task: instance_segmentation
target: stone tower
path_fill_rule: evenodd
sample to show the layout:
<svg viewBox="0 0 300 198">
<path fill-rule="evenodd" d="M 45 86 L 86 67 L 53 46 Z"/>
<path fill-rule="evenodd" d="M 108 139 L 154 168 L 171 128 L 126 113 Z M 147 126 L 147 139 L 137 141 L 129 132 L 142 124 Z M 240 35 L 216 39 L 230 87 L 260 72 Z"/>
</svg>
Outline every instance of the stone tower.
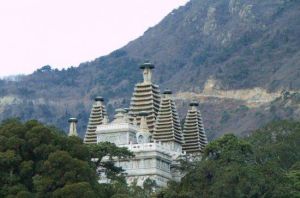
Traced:
<svg viewBox="0 0 300 198">
<path fill-rule="evenodd" d="M 148 114 L 147 118 L 147 122 L 150 133 L 153 133 L 154 129 L 155 122 L 157 114 L 158 114 L 160 102 L 160 91 L 158 85 L 153 84 L 151 80 L 152 76 L 152 69 L 154 69 L 154 65 L 147 61 L 145 63 L 140 66 L 140 67 L 143 71 L 143 82 L 141 83 L 136 84 L 132 98 L 131 97 L 130 110 L 131 120 L 134 120 L 133 119 L 132 115 L 136 115 L 136 121 L 137 125 L 140 125 L 141 117 L 139 114 L 141 112 L 147 112 Z"/>
<path fill-rule="evenodd" d="M 86 144 L 93 143 L 97 143 L 96 129 L 99 124 L 100 126 L 103 122 L 104 117 L 106 117 L 106 110 L 104 104 L 103 105 L 104 99 L 101 97 L 97 97 L 95 98 L 95 102 L 93 105 L 90 115 L 86 133 L 84 139 L 84 143 L 88 143 Z"/>
<path fill-rule="evenodd" d="M 156 119 L 155 131 L 154 129 L 153 139 L 164 143 L 176 143 L 180 145 L 182 145 L 183 141 L 183 137 L 178 114 L 176 108 L 175 103 L 172 98 L 172 92 L 169 90 L 165 90 L 162 97 L 158 114 L 158 115 Z"/>
<path fill-rule="evenodd" d="M 68 121 L 70 124 L 68 136 L 78 136 L 77 129 L 77 124 L 78 120 L 75 118 L 70 118 Z"/>
<path fill-rule="evenodd" d="M 188 112 L 184 123 L 183 130 L 183 135 L 184 139 L 183 150 L 187 152 L 185 153 L 192 154 L 202 152 L 207 143 L 207 140 L 202 120 L 201 114 L 197 107 L 200 105 L 196 102 L 193 102 L 189 104 L 191 108 Z"/>
</svg>

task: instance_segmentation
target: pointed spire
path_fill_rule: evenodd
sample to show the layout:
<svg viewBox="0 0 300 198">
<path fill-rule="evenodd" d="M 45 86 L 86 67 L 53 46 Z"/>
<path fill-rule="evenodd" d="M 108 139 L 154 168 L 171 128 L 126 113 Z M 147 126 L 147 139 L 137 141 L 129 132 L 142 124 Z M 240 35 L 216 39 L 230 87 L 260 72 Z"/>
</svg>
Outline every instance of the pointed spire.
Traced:
<svg viewBox="0 0 300 198">
<path fill-rule="evenodd" d="M 103 103 L 104 101 L 103 97 L 99 96 L 97 98 L 96 96 L 91 112 L 87 129 L 84 140 L 84 143 L 97 143 L 96 129 L 99 124 L 100 126 L 103 122 L 104 117 L 107 115 L 105 107 Z"/>
<path fill-rule="evenodd" d="M 153 139 L 158 141 L 165 142 L 176 142 L 180 144 L 184 143 L 183 142 L 183 137 L 180 124 L 179 116 L 178 116 L 176 108 L 175 103 L 172 98 L 172 93 L 173 92 L 168 89 L 163 92 L 164 96 L 161 100 L 160 106 L 158 114 L 156 121 L 155 130 L 154 129 Z"/>
<path fill-rule="evenodd" d="M 147 122 L 147 116 L 150 114 L 146 112 L 140 112 L 138 116 L 141 117 L 140 124 L 140 132 L 137 133 L 137 139 L 138 143 L 149 143 L 151 140 L 151 132 L 150 134 Z"/>
<path fill-rule="evenodd" d="M 77 124 L 78 120 L 75 118 L 70 118 L 68 121 L 70 124 L 68 136 L 78 136 L 77 129 Z"/>
<path fill-rule="evenodd" d="M 199 103 L 197 102 L 191 102 L 190 105 L 191 108 L 188 111 L 184 124 L 183 131 L 184 140 L 183 149 L 185 151 L 188 153 L 197 153 L 202 152 L 205 147 L 207 144 L 207 140 L 202 120 L 202 117 L 200 112 L 198 109 Z"/>
<path fill-rule="evenodd" d="M 131 115 L 137 115 L 136 120 L 138 125 L 140 124 L 141 118 L 139 115 L 139 113 L 144 111 L 150 114 L 147 117 L 147 122 L 150 133 L 153 133 L 156 117 L 159 109 L 160 99 L 160 91 L 158 85 L 156 85 L 151 82 L 152 74 L 152 70 L 155 66 L 148 61 L 147 61 L 139 67 L 143 69 L 143 73 L 144 81 L 141 83 L 137 83 L 135 86 L 134 91 L 132 99 L 131 97 L 130 110 L 131 114 L 130 119 L 133 123 L 134 117 Z"/>
<path fill-rule="evenodd" d="M 146 112 L 140 112 L 139 115 L 141 118 L 140 125 L 140 129 L 144 132 L 149 132 L 149 130 L 147 122 L 147 116 L 150 115 Z"/>
</svg>

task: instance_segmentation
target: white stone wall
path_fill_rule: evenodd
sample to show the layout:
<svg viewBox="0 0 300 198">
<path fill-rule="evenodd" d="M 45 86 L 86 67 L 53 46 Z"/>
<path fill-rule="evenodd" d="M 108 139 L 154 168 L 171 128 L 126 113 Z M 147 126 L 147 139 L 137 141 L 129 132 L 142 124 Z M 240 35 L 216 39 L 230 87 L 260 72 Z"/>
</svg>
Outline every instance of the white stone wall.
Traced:
<svg viewBox="0 0 300 198">
<path fill-rule="evenodd" d="M 139 130 L 131 125 L 125 124 L 114 124 L 112 123 L 107 125 L 101 125 L 97 127 L 97 142 L 104 142 L 106 141 L 114 143 L 118 146 L 125 147 L 134 153 L 134 157 L 128 160 L 121 159 L 123 160 L 114 159 L 117 166 L 121 167 L 125 170 L 127 182 L 130 184 L 135 181 L 136 181 L 138 185 L 142 186 L 144 181 L 148 178 L 155 180 L 158 186 L 162 187 L 166 186 L 168 181 L 175 179 L 172 175 L 171 168 L 172 164 L 176 158 L 182 154 L 181 146 L 173 143 L 167 144 L 159 142 L 147 143 L 137 143 L 136 135 L 139 134 Z M 107 182 L 108 180 L 104 177 L 100 178 L 100 182 Z M 104 160 L 109 160 L 108 158 L 104 158 Z"/>
</svg>

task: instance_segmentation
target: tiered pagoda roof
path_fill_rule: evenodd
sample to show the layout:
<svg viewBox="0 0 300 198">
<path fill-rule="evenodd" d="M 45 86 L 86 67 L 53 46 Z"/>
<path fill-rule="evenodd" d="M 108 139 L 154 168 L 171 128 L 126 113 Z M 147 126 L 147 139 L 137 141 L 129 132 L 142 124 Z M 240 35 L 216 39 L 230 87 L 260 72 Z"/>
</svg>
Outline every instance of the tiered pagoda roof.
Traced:
<svg viewBox="0 0 300 198">
<path fill-rule="evenodd" d="M 140 68 L 143 69 L 143 73 L 144 81 L 141 83 L 136 84 L 133 95 L 131 99 L 130 110 L 131 120 L 133 120 L 133 115 L 135 115 L 137 124 L 140 125 L 141 116 L 139 116 L 140 111 L 141 112 L 146 112 L 148 113 L 147 120 L 148 127 L 150 132 L 153 133 L 154 129 L 155 122 L 157 114 L 158 114 L 160 102 L 160 91 L 158 85 L 153 84 L 151 81 L 152 74 L 152 70 L 155 66 L 149 62 L 145 62 Z"/>
<path fill-rule="evenodd" d="M 178 116 L 175 104 L 171 96 L 172 92 L 170 90 L 166 90 L 162 99 L 161 100 L 160 106 L 157 118 L 156 119 L 156 123 L 154 132 L 153 136 L 154 140 L 160 141 L 163 142 L 176 142 L 180 144 L 184 143 L 183 142 L 183 138 L 180 123 L 179 116 Z"/>
<path fill-rule="evenodd" d="M 183 146 L 183 150 L 190 154 L 202 152 L 207 143 L 207 140 L 203 125 L 201 113 L 200 112 L 197 108 L 200 105 L 196 102 L 192 102 L 190 105 L 191 109 L 189 110 L 188 111 L 185 121 L 183 129 L 184 142 Z"/>
<path fill-rule="evenodd" d="M 99 124 L 100 126 L 103 122 L 104 117 L 106 117 L 106 110 L 104 104 L 103 105 L 104 99 L 101 97 L 96 97 L 95 99 L 95 103 L 94 103 L 92 108 L 86 133 L 84 139 L 84 143 L 88 143 L 86 144 L 93 143 L 97 143 L 96 129 Z"/>
</svg>

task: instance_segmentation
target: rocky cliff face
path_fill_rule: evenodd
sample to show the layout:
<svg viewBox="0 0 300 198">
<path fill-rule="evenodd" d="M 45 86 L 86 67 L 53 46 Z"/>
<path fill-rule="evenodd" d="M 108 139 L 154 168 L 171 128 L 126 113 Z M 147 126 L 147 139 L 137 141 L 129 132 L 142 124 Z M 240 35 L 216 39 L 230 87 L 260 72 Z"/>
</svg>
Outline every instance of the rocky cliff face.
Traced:
<svg viewBox="0 0 300 198">
<path fill-rule="evenodd" d="M 45 67 L 30 75 L 21 77 L 16 81 L 0 80 L 0 119 L 16 116 L 26 119 L 36 118 L 44 122 L 54 124 L 62 128 L 67 128 L 67 120 L 69 116 L 75 116 L 79 118 L 79 124 L 81 135 L 84 131 L 93 96 L 102 95 L 107 99 L 108 112 L 112 113 L 112 108 L 128 106 L 130 97 L 135 83 L 142 80 L 138 65 L 146 59 L 150 59 L 156 66 L 154 73 L 154 80 L 163 88 L 169 87 L 175 92 L 182 118 L 185 112 L 189 100 L 197 99 L 202 102 L 202 111 L 204 115 L 204 123 L 212 138 L 227 132 L 234 132 L 238 134 L 243 134 L 252 129 L 260 126 L 271 120 L 290 118 L 298 119 L 298 92 L 300 88 L 300 19 L 300 1 L 296 0 L 210 0 L 191 0 L 187 5 L 173 11 L 156 26 L 147 30 L 144 35 L 107 56 L 98 58 L 91 62 L 83 63 L 78 67 L 60 71 Z M 290 98 L 283 97 L 281 93 L 289 93 Z"/>
<path fill-rule="evenodd" d="M 254 108 L 259 107 L 263 105 L 268 104 L 280 97 L 281 97 L 282 93 L 283 92 L 278 91 L 274 92 L 269 92 L 263 88 L 257 87 L 250 89 L 241 89 L 227 90 L 223 90 L 217 85 L 217 81 L 213 79 L 208 79 L 204 86 L 204 90 L 198 93 L 194 92 L 178 92 L 175 98 L 188 100 L 188 99 L 192 100 L 194 98 L 209 98 L 228 99 L 244 101 L 246 106 L 250 108 Z"/>
<path fill-rule="evenodd" d="M 186 101 L 197 100 L 202 104 L 202 110 L 204 115 L 204 122 L 206 125 L 209 139 L 212 139 L 226 133 L 233 133 L 244 136 L 246 135 L 251 131 L 273 120 L 288 119 L 293 119 L 298 120 L 300 117 L 300 95 L 299 91 L 281 91 L 271 92 L 259 87 L 245 89 L 223 90 L 218 86 L 218 82 L 214 79 L 209 79 L 206 83 L 203 90 L 199 93 L 193 92 L 177 92 L 175 98 L 180 107 L 179 107 L 181 115 L 186 113 L 187 104 Z"/>
</svg>

